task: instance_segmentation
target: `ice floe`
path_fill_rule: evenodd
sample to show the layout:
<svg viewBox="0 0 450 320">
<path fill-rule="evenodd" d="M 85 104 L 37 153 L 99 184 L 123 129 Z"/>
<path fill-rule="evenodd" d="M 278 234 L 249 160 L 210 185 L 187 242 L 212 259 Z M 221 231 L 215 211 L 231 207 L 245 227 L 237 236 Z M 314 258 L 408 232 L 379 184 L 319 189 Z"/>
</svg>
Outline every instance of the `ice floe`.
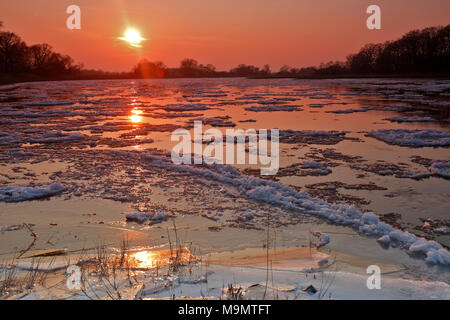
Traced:
<svg viewBox="0 0 450 320">
<path fill-rule="evenodd" d="M 447 179 L 450 179 L 450 161 L 445 162 L 435 161 L 437 162 L 433 162 L 429 169 L 434 174 Z"/>
<path fill-rule="evenodd" d="M 0 145 L 12 145 L 21 143 L 22 140 L 20 135 L 16 134 L 11 134 L 7 132 L 0 132 Z"/>
<path fill-rule="evenodd" d="M 417 129 L 413 130 L 407 129 L 382 129 L 378 130 L 371 131 L 366 135 L 383 141 L 390 144 L 403 146 L 414 147 L 450 147 L 450 132 L 441 130 L 431 129 L 427 129 L 421 130 Z"/>
<path fill-rule="evenodd" d="M 297 143 L 320 144 L 336 144 L 341 141 L 345 139 L 346 133 L 345 131 L 333 131 L 311 130 L 302 130 L 298 131 L 288 129 L 290 130 L 279 130 L 279 136 L 280 142 L 285 143 Z"/>
<path fill-rule="evenodd" d="M 167 220 L 170 217 L 166 214 L 161 212 L 147 213 L 141 212 L 137 212 L 139 213 L 132 213 L 126 214 L 126 220 L 132 222 L 136 222 L 141 224 L 147 222 L 148 220 L 151 224 L 155 224 L 160 223 Z"/>
<path fill-rule="evenodd" d="M 315 244 L 315 247 L 318 248 L 322 247 L 326 245 L 330 242 L 330 238 L 329 235 L 323 232 L 319 231 L 314 231 L 313 230 L 312 235 L 318 238 L 318 240 Z"/>
<path fill-rule="evenodd" d="M 167 105 L 162 107 L 163 110 L 170 111 L 180 112 L 187 111 L 198 111 L 211 109 L 209 107 L 204 104 L 170 104 L 172 105 Z"/>
<path fill-rule="evenodd" d="M 285 111 L 290 112 L 295 111 L 299 111 L 303 110 L 299 107 L 301 106 L 289 105 L 266 105 L 262 106 L 254 106 L 246 107 L 245 109 L 246 111 L 259 112 L 268 112 Z"/>
<path fill-rule="evenodd" d="M 79 133 L 69 134 L 63 133 L 60 131 L 52 133 L 53 132 L 47 133 L 45 133 L 40 136 L 32 137 L 28 138 L 26 141 L 30 143 L 55 143 L 68 142 L 81 140 L 85 138 L 85 135 Z"/>
<path fill-rule="evenodd" d="M 67 189 L 60 183 L 56 183 L 52 184 L 35 185 L 21 186 L 17 186 L 13 185 L 0 187 L 0 201 L 9 202 L 17 202 L 36 199 L 49 197 L 60 193 Z"/>
<path fill-rule="evenodd" d="M 407 122 L 432 122 L 436 121 L 436 120 L 430 117 L 407 117 L 395 116 L 397 117 L 392 117 L 384 119 L 393 122 L 400 122 L 398 123 Z"/>
<path fill-rule="evenodd" d="M 428 263 L 445 265 L 450 266 L 450 252 L 434 241 L 426 240 L 406 231 L 399 230 L 379 220 L 378 216 L 372 213 L 363 213 L 354 206 L 342 204 L 331 204 L 320 199 L 313 198 L 304 192 L 297 191 L 281 183 L 245 175 L 230 166 L 217 164 L 200 167 L 185 165 L 175 165 L 171 163 L 168 157 L 153 152 L 142 154 L 142 158 L 149 160 L 152 166 L 156 166 L 170 170 L 183 172 L 204 177 L 235 186 L 243 194 L 254 200 L 272 204 L 301 214 L 308 213 L 322 218 L 339 225 L 349 226 L 363 234 L 379 238 L 385 235 L 390 237 L 391 245 L 398 246 L 415 256 L 423 256 Z"/>
<path fill-rule="evenodd" d="M 371 107 L 360 107 L 362 108 L 354 109 L 346 109 L 338 110 L 326 111 L 326 113 L 343 114 L 357 113 L 362 112 L 366 112 L 374 109 Z"/>
</svg>

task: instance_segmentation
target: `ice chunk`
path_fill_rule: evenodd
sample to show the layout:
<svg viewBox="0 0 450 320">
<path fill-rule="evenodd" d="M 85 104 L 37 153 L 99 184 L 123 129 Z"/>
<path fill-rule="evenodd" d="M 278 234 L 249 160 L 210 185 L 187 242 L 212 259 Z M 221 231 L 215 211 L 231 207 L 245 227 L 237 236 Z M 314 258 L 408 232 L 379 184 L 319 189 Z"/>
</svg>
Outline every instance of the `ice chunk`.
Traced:
<svg viewBox="0 0 450 320">
<path fill-rule="evenodd" d="M 246 107 L 245 109 L 246 111 L 259 112 L 266 112 L 285 111 L 289 112 L 296 111 L 301 111 L 303 110 L 299 107 L 301 106 L 289 105 L 280 105 L 275 104 L 275 105 L 254 106 Z"/>
<path fill-rule="evenodd" d="M 238 215 L 238 220 L 243 221 L 248 221 L 254 219 L 254 215 L 250 212 L 245 212 L 247 213 L 242 213 L 239 217 Z"/>
<path fill-rule="evenodd" d="M 385 235 L 377 239 L 377 242 L 384 248 L 389 248 L 390 244 L 390 240 L 391 242 L 389 235 Z"/>
<path fill-rule="evenodd" d="M 130 214 L 126 214 L 126 220 L 129 221 L 140 223 L 143 223 L 150 219 L 151 215 L 152 214 L 144 213 L 128 213 Z"/>
<path fill-rule="evenodd" d="M 167 220 L 169 216 L 168 215 L 161 212 L 153 213 L 148 213 L 139 212 L 135 213 L 132 213 L 126 214 L 126 220 L 132 222 L 136 222 L 141 224 L 147 221 L 150 221 L 150 224 L 155 224 L 160 223 Z"/>
<path fill-rule="evenodd" d="M 437 161 L 435 162 L 433 162 L 429 169 L 432 172 L 436 175 L 440 176 L 447 179 L 450 179 L 450 161 L 445 162 L 441 162 Z"/>
<path fill-rule="evenodd" d="M 436 120 L 430 117 L 402 117 L 398 116 L 396 117 L 392 117 L 384 119 L 392 122 L 400 122 L 398 123 L 407 122 L 433 122 Z"/>
<path fill-rule="evenodd" d="M 319 238 L 319 241 L 315 243 L 315 245 L 318 249 L 319 248 L 326 245 L 330 242 L 330 238 L 327 234 L 320 231 L 313 231 L 312 233 L 314 236 Z"/>
<path fill-rule="evenodd" d="M 85 135 L 79 133 L 69 134 L 62 133 L 61 131 L 56 131 L 58 132 L 46 133 L 45 133 L 40 136 L 35 137 L 31 137 L 27 139 L 27 142 L 32 143 L 52 143 L 67 142 L 81 140 L 85 138 Z"/>
<path fill-rule="evenodd" d="M 17 186 L 8 186 L 0 187 L 0 201 L 9 202 L 17 202 L 36 199 L 48 197 L 59 193 L 67 189 L 60 183 L 55 183 L 53 184 L 39 185 Z"/>
<path fill-rule="evenodd" d="M 367 136 L 376 138 L 390 144 L 403 146 L 414 147 L 450 147 L 450 132 L 446 131 L 432 129 L 420 130 L 398 129 L 380 129 L 368 133 Z"/>
<path fill-rule="evenodd" d="M 20 135 L 16 134 L 10 134 L 6 132 L 0 132 L 0 145 L 5 145 L 21 143 L 22 140 Z"/>
</svg>

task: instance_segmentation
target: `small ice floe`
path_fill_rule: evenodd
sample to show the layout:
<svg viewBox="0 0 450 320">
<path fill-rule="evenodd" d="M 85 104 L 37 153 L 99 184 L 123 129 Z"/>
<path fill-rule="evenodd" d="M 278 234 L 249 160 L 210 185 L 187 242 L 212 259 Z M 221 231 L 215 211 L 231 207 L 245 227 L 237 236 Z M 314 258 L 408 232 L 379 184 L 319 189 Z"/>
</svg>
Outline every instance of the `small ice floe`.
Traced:
<svg viewBox="0 0 450 320">
<path fill-rule="evenodd" d="M 343 114 L 349 114 L 353 113 L 366 112 L 374 109 L 370 107 L 360 107 L 362 108 L 354 109 L 346 109 L 338 110 L 326 111 L 326 113 Z"/>
<path fill-rule="evenodd" d="M 247 212 L 240 214 L 237 219 L 240 221 L 249 221 L 254 219 L 254 215 L 250 212 Z"/>
<path fill-rule="evenodd" d="M 333 131 L 311 130 L 302 130 L 298 131 L 289 129 L 287 130 L 279 130 L 279 136 L 280 142 L 285 143 L 302 143 L 313 144 L 328 145 L 336 144 L 341 141 L 345 139 L 346 133 L 345 131 Z"/>
<path fill-rule="evenodd" d="M 309 173 L 309 174 L 314 175 L 327 175 L 331 173 L 333 171 L 332 170 L 326 167 L 326 166 L 319 162 L 313 161 L 304 161 L 302 167 L 304 169 L 311 169 Z"/>
<path fill-rule="evenodd" d="M 150 219 L 151 215 L 147 213 L 128 213 L 130 214 L 126 214 L 126 219 L 127 221 L 132 222 L 143 223 Z"/>
<path fill-rule="evenodd" d="M 228 119 L 232 118 L 229 116 L 217 116 L 215 117 L 199 119 L 195 119 L 192 121 L 201 121 L 204 123 L 202 124 L 210 125 L 214 127 L 235 127 L 236 125 L 235 123 Z"/>
<path fill-rule="evenodd" d="M 126 214 L 126 220 L 129 222 L 136 222 L 140 224 L 149 221 L 150 225 L 160 223 L 167 220 L 169 217 L 168 215 L 161 212 L 149 213 L 137 212 L 139 213 L 132 213 Z"/>
<path fill-rule="evenodd" d="M 198 114 L 191 113 L 185 112 L 174 112 L 156 113 L 157 112 L 151 114 L 152 119 L 153 118 L 165 118 L 169 119 L 176 118 L 188 118 L 197 117 L 200 115 Z"/>
<path fill-rule="evenodd" d="M 185 98 L 212 98 L 225 97 L 228 95 L 225 93 L 203 93 L 203 94 L 185 95 L 182 96 Z"/>
<path fill-rule="evenodd" d="M 58 132 L 49 133 L 45 133 L 40 136 L 35 136 L 31 137 L 26 140 L 29 143 L 52 143 L 69 142 L 81 140 L 85 138 L 85 135 L 79 133 L 69 134 L 62 133 L 61 131 L 56 131 Z"/>
<path fill-rule="evenodd" d="M 75 101 L 73 100 L 40 100 L 42 101 L 37 101 L 23 102 L 22 105 L 25 106 L 50 106 L 67 105 L 71 105 L 75 103 Z"/>
<path fill-rule="evenodd" d="M 280 105 L 275 104 L 275 105 L 254 106 L 246 107 L 245 109 L 246 111 L 259 112 L 270 112 L 283 111 L 288 112 L 297 111 L 301 111 L 303 110 L 299 107 L 301 106 L 289 105 Z"/>
<path fill-rule="evenodd" d="M 5 145 L 16 144 L 21 143 L 22 140 L 20 135 L 16 134 L 11 134 L 7 132 L 0 132 L 0 145 Z"/>
<path fill-rule="evenodd" d="M 388 120 L 388 121 L 401 123 L 406 122 L 432 122 L 436 121 L 436 120 L 430 117 L 405 117 L 398 116 L 394 117 L 386 118 L 383 120 Z"/>
<path fill-rule="evenodd" d="M 433 173 L 427 172 L 415 172 L 405 171 L 397 174 L 396 173 L 396 177 L 401 178 L 408 178 L 416 180 L 421 180 L 433 176 Z"/>
<path fill-rule="evenodd" d="M 412 107 L 409 105 L 389 105 L 382 107 L 383 112 L 384 111 L 401 111 L 410 110 Z"/>
<path fill-rule="evenodd" d="M 442 177 L 446 179 L 450 179 L 450 161 L 445 162 L 437 161 L 435 162 L 433 162 L 429 169 L 432 173 L 438 176 Z"/>
<path fill-rule="evenodd" d="M 411 147 L 450 147 L 450 132 L 441 130 L 429 129 L 422 130 L 396 129 L 379 129 L 381 130 L 370 131 L 367 136 L 375 138 L 390 144 Z"/>
<path fill-rule="evenodd" d="M 253 94 L 245 94 L 245 95 L 238 97 L 235 98 L 235 100 L 258 100 L 262 98 L 262 96 L 261 95 Z"/>
<path fill-rule="evenodd" d="M 19 186 L 8 186 L 0 187 L 0 201 L 9 202 L 17 202 L 36 199 L 49 197 L 57 194 L 67 189 L 60 183 L 54 183 L 52 184 L 37 185 Z"/>
<path fill-rule="evenodd" d="M 209 107 L 203 104 L 172 104 L 164 106 L 161 108 L 167 111 L 173 111 L 177 112 L 190 111 L 207 110 L 210 109 Z"/>
<path fill-rule="evenodd" d="M 292 97 L 275 97 L 274 99 L 278 101 L 296 101 L 300 99 L 293 97 Z"/>
<path fill-rule="evenodd" d="M 377 241 L 384 249 L 388 249 L 390 245 L 391 240 L 390 239 L 389 235 L 385 235 L 377 239 Z"/>
<path fill-rule="evenodd" d="M 322 168 L 323 166 L 320 162 L 312 161 L 307 161 L 303 162 L 303 168 L 308 169 Z"/>
<path fill-rule="evenodd" d="M 320 231 L 314 231 L 313 230 L 312 235 L 318 239 L 318 240 L 313 243 L 313 244 L 317 249 L 326 245 L 330 242 L 330 238 L 327 234 Z"/>
<path fill-rule="evenodd" d="M 318 94 L 314 94 L 306 95 L 307 96 L 311 99 L 323 100 L 330 99 L 335 99 L 335 96 L 332 95 L 327 93 L 322 93 L 324 94 L 319 93 Z"/>
<path fill-rule="evenodd" d="M 283 102 L 279 100 L 261 100 L 257 101 L 258 104 L 265 105 L 270 105 L 283 104 Z"/>
</svg>

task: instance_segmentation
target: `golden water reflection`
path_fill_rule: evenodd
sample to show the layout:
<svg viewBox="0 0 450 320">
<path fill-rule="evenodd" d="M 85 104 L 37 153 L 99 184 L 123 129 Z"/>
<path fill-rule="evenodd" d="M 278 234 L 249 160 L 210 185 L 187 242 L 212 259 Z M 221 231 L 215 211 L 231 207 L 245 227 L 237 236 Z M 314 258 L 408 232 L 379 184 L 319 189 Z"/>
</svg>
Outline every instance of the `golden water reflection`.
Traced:
<svg viewBox="0 0 450 320">
<path fill-rule="evenodd" d="M 189 249 L 185 248 L 181 248 L 176 250 L 145 250 L 133 253 L 131 256 L 136 264 L 136 268 L 153 268 L 165 266 L 173 264 L 186 264 L 194 262 L 199 259 L 191 253 Z"/>
<path fill-rule="evenodd" d="M 133 108 L 131 111 L 132 115 L 130 115 L 129 119 L 130 117 L 131 122 L 135 123 L 139 123 L 142 122 L 143 118 L 141 115 L 142 114 L 142 110 L 136 109 L 138 108 Z"/>
</svg>

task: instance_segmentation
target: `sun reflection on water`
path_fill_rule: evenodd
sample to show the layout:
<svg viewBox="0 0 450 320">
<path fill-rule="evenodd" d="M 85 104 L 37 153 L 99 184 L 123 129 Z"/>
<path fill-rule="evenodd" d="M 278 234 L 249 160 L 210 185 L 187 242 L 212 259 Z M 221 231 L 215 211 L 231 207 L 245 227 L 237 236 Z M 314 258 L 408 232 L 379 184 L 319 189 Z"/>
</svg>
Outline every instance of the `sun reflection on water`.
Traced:
<svg viewBox="0 0 450 320">
<path fill-rule="evenodd" d="M 130 118 L 131 122 L 135 123 L 139 123 L 142 122 L 142 116 L 136 115 L 131 115 Z"/>
<path fill-rule="evenodd" d="M 141 268 L 152 268 L 165 266 L 170 265 L 175 262 L 179 264 L 184 264 L 197 261 L 197 258 L 191 253 L 189 249 L 185 248 L 178 248 L 180 249 L 166 250 L 158 250 L 152 251 L 146 250 L 133 253 L 131 256 L 136 264 L 136 267 Z"/>
<path fill-rule="evenodd" d="M 135 108 L 131 110 L 132 115 L 129 117 L 132 123 L 138 123 L 142 122 L 143 117 L 141 116 L 142 112 L 143 111 L 136 108 Z"/>
<path fill-rule="evenodd" d="M 154 267 L 157 260 L 156 254 L 150 251 L 142 251 L 140 252 L 134 253 L 133 256 L 136 260 L 136 261 L 139 266 L 139 267 L 152 268 Z"/>
</svg>

